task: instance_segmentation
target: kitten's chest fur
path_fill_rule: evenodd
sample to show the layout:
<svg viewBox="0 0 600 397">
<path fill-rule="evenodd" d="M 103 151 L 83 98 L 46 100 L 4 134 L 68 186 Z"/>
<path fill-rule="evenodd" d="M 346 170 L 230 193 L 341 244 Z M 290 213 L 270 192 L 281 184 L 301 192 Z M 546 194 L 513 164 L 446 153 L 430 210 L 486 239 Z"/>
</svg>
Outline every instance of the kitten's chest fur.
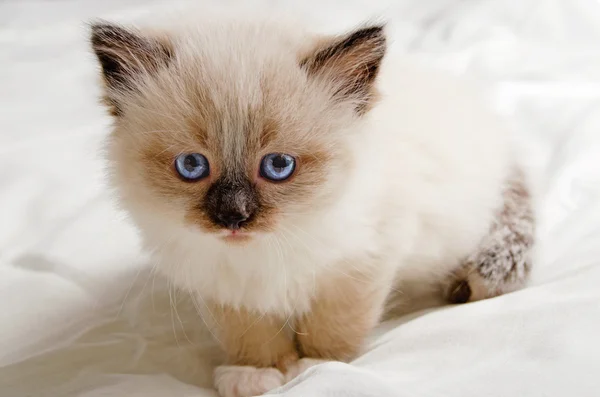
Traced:
<svg viewBox="0 0 600 397">
<path fill-rule="evenodd" d="M 197 296 L 200 302 L 209 302 L 236 307 L 243 307 L 262 312 L 276 313 L 285 316 L 309 311 L 317 289 L 321 283 L 333 277 L 352 273 L 356 268 L 355 258 L 367 255 L 376 255 L 381 252 L 379 231 L 372 225 L 360 225 L 350 221 L 332 225 L 310 226 L 289 225 L 286 232 L 260 237 L 246 245 L 239 247 L 231 247 L 216 239 L 198 238 L 197 233 L 183 232 L 181 237 L 173 240 L 155 252 L 155 259 L 163 265 L 158 267 L 179 286 Z"/>
</svg>

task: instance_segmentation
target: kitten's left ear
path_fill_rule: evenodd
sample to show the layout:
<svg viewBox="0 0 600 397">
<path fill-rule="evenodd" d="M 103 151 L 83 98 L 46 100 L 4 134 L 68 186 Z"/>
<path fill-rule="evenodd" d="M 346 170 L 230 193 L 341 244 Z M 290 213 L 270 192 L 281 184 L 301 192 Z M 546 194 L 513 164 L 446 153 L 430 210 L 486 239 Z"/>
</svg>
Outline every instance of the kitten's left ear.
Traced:
<svg viewBox="0 0 600 397">
<path fill-rule="evenodd" d="M 301 61 L 301 67 L 305 69 L 310 76 L 321 78 L 334 85 L 334 98 L 340 100 L 351 100 L 356 102 L 356 111 L 360 114 L 364 113 L 374 98 L 375 94 L 374 83 L 386 50 L 386 38 L 383 25 L 373 25 L 356 30 L 344 36 L 336 38 L 319 47 L 315 52 Z"/>
<path fill-rule="evenodd" d="M 127 29 L 114 24 L 106 23 L 94 23 L 91 27 L 91 35 L 90 39 L 92 47 L 102 69 L 102 74 L 107 87 L 107 99 L 114 108 L 114 112 L 118 114 L 119 104 L 115 94 L 121 91 L 130 90 L 135 86 L 134 81 L 141 76 L 154 73 L 162 66 L 166 65 L 172 55 L 172 50 L 168 44 L 153 37 L 147 37 L 131 29 Z"/>
</svg>

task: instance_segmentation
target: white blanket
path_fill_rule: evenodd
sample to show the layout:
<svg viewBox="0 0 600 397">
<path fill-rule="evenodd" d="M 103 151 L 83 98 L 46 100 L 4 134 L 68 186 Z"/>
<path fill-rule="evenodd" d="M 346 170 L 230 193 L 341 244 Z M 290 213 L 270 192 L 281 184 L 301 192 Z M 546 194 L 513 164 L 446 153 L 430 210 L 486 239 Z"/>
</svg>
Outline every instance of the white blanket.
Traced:
<svg viewBox="0 0 600 397">
<path fill-rule="evenodd" d="M 531 397 L 600 396 L 600 137 L 600 2 L 591 0 L 435 0 L 374 1 L 306 0 L 296 15 L 313 14 L 330 29 L 348 26 L 378 12 L 393 22 L 395 48 L 405 49 L 439 66 L 480 79 L 492 89 L 494 103 L 515 128 L 539 184 L 539 234 L 533 283 L 525 290 L 491 300 L 421 313 L 383 326 L 374 334 L 368 351 L 350 365 L 336 362 L 315 367 L 273 394 L 289 397 L 378 396 L 436 397 L 525 396 Z M 51 1 L 4 0 L 0 10 L 0 396 L 126 396 L 130 397 L 213 396 L 210 375 L 217 349 L 184 295 L 172 291 L 148 269 L 149 260 L 140 250 L 135 231 L 114 207 L 103 183 L 100 149 L 110 121 L 97 104 L 97 69 L 87 48 L 85 22 L 91 18 L 133 18 L 170 9 L 172 5 L 154 0 L 73 0 Z M 256 7 L 288 8 L 293 1 L 272 2 L 256 0 Z"/>
</svg>

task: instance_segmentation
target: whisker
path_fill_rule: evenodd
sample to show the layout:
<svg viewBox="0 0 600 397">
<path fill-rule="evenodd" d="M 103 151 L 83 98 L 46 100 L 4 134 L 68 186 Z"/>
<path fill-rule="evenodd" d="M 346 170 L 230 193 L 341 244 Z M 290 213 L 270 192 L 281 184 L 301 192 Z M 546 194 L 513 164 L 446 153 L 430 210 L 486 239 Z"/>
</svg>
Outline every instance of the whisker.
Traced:
<svg viewBox="0 0 600 397">
<path fill-rule="evenodd" d="M 203 311 L 198 302 L 195 298 L 199 298 L 206 311 L 208 312 L 213 322 L 216 324 L 217 328 L 221 328 L 222 327 L 212 311 L 211 311 L 209 306 L 204 299 L 201 294 L 199 288 L 190 287 L 192 290 L 192 302 L 195 308 L 196 312 L 216 342 L 221 346 L 223 346 L 223 344 L 219 337 L 214 333 L 212 326 L 208 324 L 208 323 L 204 317 Z"/>
<path fill-rule="evenodd" d="M 117 312 L 113 321 L 117 320 L 120 316 L 124 308 L 126 302 L 133 288 L 136 283 L 143 268 L 144 267 L 140 266 L 135 277 L 127 291 L 123 299 L 119 309 Z"/>
<path fill-rule="evenodd" d="M 266 316 L 266 312 L 264 313 L 263 313 L 244 330 L 240 336 L 239 334 L 239 338 L 241 338 L 255 325 L 259 322 Z"/>
<path fill-rule="evenodd" d="M 170 311 L 172 323 L 172 327 L 173 333 L 177 346 L 180 347 L 179 341 L 177 336 L 177 332 L 176 332 L 173 314 L 173 304 L 171 291 L 172 287 L 170 281 L 168 284 L 169 303 L 170 307 Z"/>
<path fill-rule="evenodd" d="M 188 336 L 183 323 L 177 309 L 177 289 L 175 289 L 174 294 L 174 300 L 172 308 L 174 309 L 176 317 L 181 327 L 181 331 L 183 332 L 184 336 L 191 346 L 196 346 L 190 339 Z"/>
</svg>

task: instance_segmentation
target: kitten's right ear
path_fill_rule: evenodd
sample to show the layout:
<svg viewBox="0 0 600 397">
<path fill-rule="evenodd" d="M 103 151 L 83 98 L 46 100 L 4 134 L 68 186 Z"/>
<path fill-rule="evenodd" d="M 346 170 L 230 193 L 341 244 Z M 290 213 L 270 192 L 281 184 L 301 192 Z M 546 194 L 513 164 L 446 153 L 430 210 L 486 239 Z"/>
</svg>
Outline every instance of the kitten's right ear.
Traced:
<svg viewBox="0 0 600 397">
<path fill-rule="evenodd" d="M 107 89 L 107 99 L 114 108 L 114 113 L 118 114 L 119 107 L 117 101 L 111 94 L 120 91 L 133 89 L 135 78 L 141 75 L 154 73 L 162 66 L 166 65 L 172 55 L 172 50 L 167 42 L 162 42 L 155 38 L 143 36 L 137 32 L 113 24 L 101 22 L 92 24 L 90 42 L 102 69 L 102 73 Z"/>
<path fill-rule="evenodd" d="M 386 51 L 386 37 L 383 24 L 376 24 L 357 29 L 345 35 L 328 40 L 320 45 L 314 52 L 300 62 L 301 67 L 306 70 L 309 76 L 323 78 L 327 81 L 334 82 L 335 86 L 334 98 L 342 101 L 350 99 L 356 102 L 356 111 L 360 114 L 365 112 L 376 95 L 374 83 L 379 71 L 380 66 Z"/>
</svg>

